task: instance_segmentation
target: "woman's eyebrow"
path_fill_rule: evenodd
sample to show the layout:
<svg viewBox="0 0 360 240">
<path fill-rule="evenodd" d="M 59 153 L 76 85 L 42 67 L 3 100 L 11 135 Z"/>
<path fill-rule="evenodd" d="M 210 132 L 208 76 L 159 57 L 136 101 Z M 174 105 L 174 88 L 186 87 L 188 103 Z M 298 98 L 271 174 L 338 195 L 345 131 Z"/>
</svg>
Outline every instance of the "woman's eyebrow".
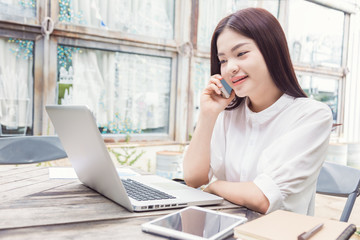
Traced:
<svg viewBox="0 0 360 240">
<path fill-rule="evenodd" d="M 233 52 L 237 49 L 247 44 L 250 44 L 246 42 L 244 43 L 240 43 L 231 48 L 231 52 Z M 223 53 L 218 53 L 217 56 L 226 55 Z"/>
<path fill-rule="evenodd" d="M 245 43 L 247 42 L 243 43 L 240 43 L 236 45 L 232 48 L 231 47 L 231 52 L 232 52 L 241 47 L 244 45 L 248 44 L 250 43 Z"/>
</svg>

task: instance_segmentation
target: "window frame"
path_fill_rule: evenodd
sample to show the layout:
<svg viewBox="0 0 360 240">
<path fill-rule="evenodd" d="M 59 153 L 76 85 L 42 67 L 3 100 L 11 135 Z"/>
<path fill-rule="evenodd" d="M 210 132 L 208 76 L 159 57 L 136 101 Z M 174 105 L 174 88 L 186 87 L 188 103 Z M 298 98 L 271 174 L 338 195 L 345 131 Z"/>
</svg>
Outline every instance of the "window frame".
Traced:
<svg viewBox="0 0 360 240">
<path fill-rule="evenodd" d="M 43 99 L 43 89 L 44 83 L 43 79 L 42 64 L 44 62 L 43 57 L 43 52 L 41 46 L 43 41 L 43 37 L 41 33 L 41 26 L 31 26 L 17 23 L 15 24 L 11 22 L 0 20 L 0 38 L 17 38 L 21 39 L 34 41 L 33 62 L 33 78 L 32 101 L 31 105 L 32 117 L 32 126 L 27 130 L 27 134 L 35 135 L 39 135 L 39 123 L 41 123 L 38 116 L 41 114 L 41 103 Z"/>
<path fill-rule="evenodd" d="M 177 27 L 180 26 L 180 19 L 177 9 L 186 7 L 181 1 L 174 0 L 174 34 L 173 39 L 164 39 L 126 33 L 114 30 L 108 30 L 89 26 L 75 25 L 58 22 L 59 6 L 58 2 L 53 2 L 49 0 L 38 0 L 36 3 L 36 17 L 32 18 L 26 18 L 15 16 L 11 18 L 7 18 L 5 14 L 0 14 L 0 36 L 6 38 L 19 38 L 34 41 L 33 72 L 33 91 L 32 114 L 33 125 L 31 134 L 36 135 L 50 135 L 55 133 L 51 123 L 45 111 L 45 104 L 56 104 L 57 90 L 57 47 L 59 44 L 64 45 L 109 51 L 114 51 L 139 54 L 160 57 L 166 57 L 171 59 L 170 93 L 169 116 L 169 128 L 167 133 L 155 134 L 151 133 L 147 134 L 131 134 L 131 141 L 169 141 L 174 142 L 179 138 L 177 128 L 182 124 L 175 120 L 179 114 L 177 109 L 180 105 L 177 99 L 179 89 L 178 82 L 178 66 L 180 61 L 178 45 L 178 36 L 182 35 Z M 44 18 L 52 16 L 54 23 L 54 29 L 50 36 L 49 42 L 43 38 L 41 22 Z M 112 138 L 111 142 L 124 141 L 126 135 L 118 134 L 103 135 L 106 138 Z M 46 59 L 48 62 L 48 67 L 45 67 Z M 48 52 L 44 52 L 47 46 Z"/>
<path fill-rule="evenodd" d="M 155 47 L 160 45 L 164 47 L 160 48 L 167 51 L 166 47 L 172 48 L 176 48 L 176 40 L 178 34 L 176 30 L 177 22 L 178 21 L 176 11 L 180 6 L 178 0 L 174 0 L 174 30 L 174 34 L 173 39 L 168 39 L 156 38 L 149 36 L 131 34 L 119 31 L 113 30 L 108 30 L 103 28 L 99 28 L 91 26 L 77 25 L 68 23 L 58 22 L 59 10 L 59 4 L 51 4 L 51 16 L 56 16 L 55 20 L 56 26 L 54 32 L 55 36 L 58 32 L 70 37 L 73 32 L 72 37 L 78 38 L 76 37 L 87 36 L 102 39 L 106 39 L 110 42 L 110 39 L 118 40 L 122 40 L 125 42 L 130 42 L 133 44 L 149 44 Z"/>
<path fill-rule="evenodd" d="M 142 47 L 132 45 L 131 42 L 126 45 L 124 44 L 110 43 L 106 41 L 101 42 L 92 40 L 78 38 L 76 40 L 67 36 L 57 36 L 51 47 L 52 51 L 56 50 L 53 54 L 57 56 L 57 46 L 62 45 L 96 50 L 118 52 L 136 54 L 159 57 L 166 57 L 171 59 L 171 68 L 170 91 L 169 128 L 168 133 L 160 133 L 138 134 L 130 134 L 131 141 L 156 141 L 154 140 L 170 141 L 174 139 L 175 133 L 175 117 L 176 85 L 176 77 L 177 55 L 175 49 L 166 52 L 161 50 Z M 116 142 L 120 142 L 125 140 L 126 136 L 125 134 L 103 134 L 103 138 L 112 139 Z M 51 78 L 51 84 L 57 86 L 57 75 L 58 71 L 57 64 L 51 64 L 49 71 L 55 73 Z M 50 104 L 56 104 L 57 100 L 57 87 L 55 87 L 53 97 Z"/>
<path fill-rule="evenodd" d="M 59 10 L 59 3 L 51 4 L 50 10 L 51 16 L 55 16 L 55 25 L 53 33 L 51 35 L 51 55 L 57 57 L 57 45 L 63 45 L 108 51 L 114 51 L 161 57 L 167 57 L 171 58 L 170 100 L 169 117 L 169 126 L 168 133 L 130 134 L 130 141 L 175 141 L 176 133 L 176 129 L 179 124 L 175 122 L 177 109 L 176 102 L 178 87 L 177 81 L 178 77 L 177 69 L 178 63 L 178 52 L 176 39 L 178 35 L 177 28 L 179 19 L 176 13 L 181 6 L 179 0 L 174 0 L 174 34 L 173 39 L 164 39 L 126 33 L 114 30 L 110 30 L 89 26 L 78 25 L 58 22 Z M 56 98 L 57 94 L 57 58 L 53 59 L 49 70 L 50 74 L 48 78 L 49 84 L 56 87 L 50 95 L 50 100 L 48 104 L 57 102 Z M 125 134 L 103 134 L 103 136 L 109 142 L 123 142 L 127 138 Z M 49 122 L 49 118 L 45 118 L 43 124 L 43 132 L 54 133 L 54 130 Z"/>
<path fill-rule="evenodd" d="M 342 7 L 335 2 L 331 1 L 326 2 L 322 0 L 301 0 L 305 1 L 322 6 L 323 7 L 336 10 L 342 12 L 344 15 L 344 28 L 342 42 L 343 42 L 342 51 L 341 62 L 341 66 L 337 68 L 331 67 L 317 66 L 313 67 L 309 65 L 299 64 L 294 63 L 294 68 L 296 73 L 303 73 L 316 75 L 324 77 L 328 76 L 331 78 L 335 77 L 339 78 L 338 103 L 338 112 L 337 123 L 344 124 L 345 95 L 346 87 L 347 63 L 347 59 L 349 38 L 350 18 L 350 14 L 352 13 L 346 5 Z M 338 139 L 343 133 L 344 129 L 343 125 L 339 125 L 332 133 L 332 139 Z M 286 27 L 286 33 L 288 33 L 288 27 Z M 288 4 L 285 10 L 288 11 Z M 290 2 L 287 3 L 290 4 Z"/>
</svg>

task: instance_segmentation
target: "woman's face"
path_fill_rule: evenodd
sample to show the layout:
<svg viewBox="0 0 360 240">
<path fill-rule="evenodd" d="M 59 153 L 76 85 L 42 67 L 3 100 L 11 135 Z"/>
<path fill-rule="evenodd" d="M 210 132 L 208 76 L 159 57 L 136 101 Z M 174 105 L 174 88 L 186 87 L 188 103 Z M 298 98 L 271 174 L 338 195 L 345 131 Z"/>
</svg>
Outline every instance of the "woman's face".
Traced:
<svg viewBox="0 0 360 240">
<path fill-rule="evenodd" d="M 253 40 L 242 35 L 233 30 L 226 28 L 219 36 L 217 40 L 218 57 L 220 64 L 221 75 L 229 84 L 233 89 L 238 97 L 243 97 L 248 96 L 251 101 L 256 101 L 259 99 L 270 99 L 279 94 L 279 90 L 274 83 L 267 68 L 266 64 L 262 55 L 256 44 Z"/>
</svg>

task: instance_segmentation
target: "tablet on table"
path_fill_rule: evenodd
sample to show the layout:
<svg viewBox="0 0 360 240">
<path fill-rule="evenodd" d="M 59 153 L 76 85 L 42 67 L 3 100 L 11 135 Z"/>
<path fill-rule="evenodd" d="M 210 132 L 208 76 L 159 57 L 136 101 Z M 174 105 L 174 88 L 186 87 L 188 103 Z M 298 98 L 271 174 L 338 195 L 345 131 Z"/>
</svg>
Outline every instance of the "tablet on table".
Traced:
<svg viewBox="0 0 360 240">
<path fill-rule="evenodd" d="M 142 231 L 179 239 L 190 239 L 188 240 L 203 239 L 209 240 L 222 239 L 232 234 L 233 234 L 233 228 L 246 222 L 247 218 L 239 216 L 228 214 L 194 206 L 191 206 L 146 223 L 142 224 Z"/>
</svg>

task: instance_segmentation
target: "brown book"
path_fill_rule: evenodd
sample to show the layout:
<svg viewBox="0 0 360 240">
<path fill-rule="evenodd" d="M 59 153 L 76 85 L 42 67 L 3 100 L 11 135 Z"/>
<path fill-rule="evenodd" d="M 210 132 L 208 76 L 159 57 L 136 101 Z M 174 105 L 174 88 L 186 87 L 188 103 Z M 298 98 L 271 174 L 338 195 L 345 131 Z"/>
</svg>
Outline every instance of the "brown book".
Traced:
<svg viewBox="0 0 360 240">
<path fill-rule="evenodd" d="M 323 224 L 319 229 L 309 240 L 320 240 L 343 239 L 349 239 L 352 234 L 356 231 L 356 226 L 350 223 L 309 216 L 281 210 L 277 210 L 269 214 L 239 226 L 234 229 L 234 236 L 239 239 L 246 240 L 297 240 L 299 235 L 309 231 L 318 225 Z"/>
</svg>

